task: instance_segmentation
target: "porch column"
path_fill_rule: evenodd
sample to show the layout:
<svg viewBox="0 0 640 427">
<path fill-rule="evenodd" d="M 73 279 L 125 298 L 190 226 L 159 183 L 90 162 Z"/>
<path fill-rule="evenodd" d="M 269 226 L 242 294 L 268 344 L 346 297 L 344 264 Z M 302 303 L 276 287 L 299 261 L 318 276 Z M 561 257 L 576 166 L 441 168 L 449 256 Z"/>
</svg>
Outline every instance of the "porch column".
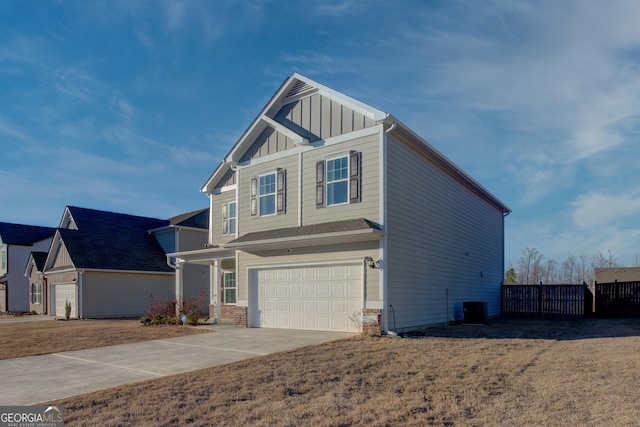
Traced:
<svg viewBox="0 0 640 427">
<path fill-rule="evenodd" d="M 220 317 L 220 310 L 218 292 L 219 288 L 220 266 L 220 261 L 216 259 L 213 262 L 211 267 L 210 288 L 210 315 L 213 319 L 214 324 L 219 322 Z"/>
<path fill-rule="evenodd" d="M 176 315 L 180 315 L 180 310 L 182 306 L 183 298 L 183 286 L 184 266 L 185 262 L 182 260 L 176 259 L 175 270 L 175 289 L 176 311 Z"/>
</svg>

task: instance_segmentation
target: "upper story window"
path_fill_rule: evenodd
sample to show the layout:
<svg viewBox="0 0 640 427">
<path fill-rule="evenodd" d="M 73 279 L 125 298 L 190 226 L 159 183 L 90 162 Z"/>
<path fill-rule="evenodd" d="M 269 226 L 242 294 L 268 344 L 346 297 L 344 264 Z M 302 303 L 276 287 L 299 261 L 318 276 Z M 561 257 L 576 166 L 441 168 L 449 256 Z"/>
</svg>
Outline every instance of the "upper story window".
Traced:
<svg viewBox="0 0 640 427">
<path fill-rule="evenodd" d="M 284 213 L 286 209 L 285 195 L 286 179 L 286 174 L 284 170 L 277 170 L 276 172 L 268 173 L 251 179 L 251 216 L 254 217 L 258 216 L 261 217 Z"/>
<path fill-rule="evenodd" d="M 276 173 L 265 175 L 259 177 L 259 187 L 258 191 L 259 207 L 259 216 L 275 215 L 276 208 L 275 204 L 276 194 Z"/>
<path fill-rule="evenodd" d="M 223 234 L 236 234 L 237 214 L 235 201 L 230 201 L 222 205 L 223 229 Z"/>
<path fill-rule="evenodd" d="M 354 152 L 350 154 L 317 162 L 316 167 L 316 207 L 321 207 L 360 202 L 361 198 L 360 194 L 361 184 L 361 152 Z"/>
<path fill-rule="evenodd" d="M 326 185 L 327 191 L 326 204 L 329 206 L 348 202 L 348 156 L 344 156 L 336 159 L 327 160 L 326 165 Z"/>
<path fill-rule="evenodd" d="M 7 268 L 7 255 L 5 250 L 0 251 L 1 255 L 0 268 L 2 270 L 6 270 Z"/>
</svg>

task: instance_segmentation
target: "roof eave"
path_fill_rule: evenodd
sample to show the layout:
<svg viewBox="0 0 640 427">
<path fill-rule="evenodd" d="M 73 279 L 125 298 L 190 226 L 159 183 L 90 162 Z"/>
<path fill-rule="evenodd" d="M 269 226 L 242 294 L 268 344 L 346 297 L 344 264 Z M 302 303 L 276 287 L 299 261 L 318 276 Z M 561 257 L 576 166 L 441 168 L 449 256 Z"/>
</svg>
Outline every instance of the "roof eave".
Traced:
<svg viewBox="0 0 640 427">
<path fill-rule="evenodd" d="M 298 236 L 240 242 L 224 244 L 223 247 L 230 249 L 236 249 L 246 251 L 252 251 L 299 248 L 305 247 L 326 245 L 351 243 L 380 240 L 386 233 L 377 229 L 361 229 L 356 230 Z"/>
</svg>

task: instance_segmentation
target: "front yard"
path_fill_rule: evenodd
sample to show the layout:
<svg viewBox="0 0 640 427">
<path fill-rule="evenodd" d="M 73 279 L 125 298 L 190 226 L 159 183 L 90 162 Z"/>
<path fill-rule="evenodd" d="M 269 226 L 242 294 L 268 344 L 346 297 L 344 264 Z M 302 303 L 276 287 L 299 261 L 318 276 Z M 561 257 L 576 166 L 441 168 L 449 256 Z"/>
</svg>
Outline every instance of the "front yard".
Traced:
<svg viewBox="0 0 640 427">
<path fill-rule="evenodd" d="M 0 324 L 0 360 L 28 356 L 91 348 L 149 340 L 169 338 L 206 332 L 202 330 L 186 326 L 142 326 L 139 320 L 82 320 L 60 321 L 48 320 L 31 322 L 4 324 Z"/>
<path fill-rule="evenodd" d="M 616 320 L 590 320 L 574 322 L 518 321 L 497 321 L 488 326 L 455 326 L 432 329 L 420 338 L 359 337 L 272 355 L 180 375 L 110 389 L 49 403 L 64 406 L 67 426 L 90 425 L 97 419 L 103 425 L 139 426 L 192 425 L 328 425 L 366 425 L 531 426 L 543 425 L 626 426 L 636 425 L 640 416 L 640 319 Z"/>
</svg>

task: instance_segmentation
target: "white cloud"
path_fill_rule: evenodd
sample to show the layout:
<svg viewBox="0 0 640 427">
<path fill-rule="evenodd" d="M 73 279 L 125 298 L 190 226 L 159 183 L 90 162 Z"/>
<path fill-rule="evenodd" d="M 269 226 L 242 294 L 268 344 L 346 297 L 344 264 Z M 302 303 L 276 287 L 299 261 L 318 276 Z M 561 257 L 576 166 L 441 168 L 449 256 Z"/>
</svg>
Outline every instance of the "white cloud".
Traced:
<svg viewBox="0 0 640 427">
<path fill-rule="evenodd" d="M 620 220 L 640 215 L 640 188 L 624 193 L 612 193 L 592 192 L 588 194 L 579 196 L 571 205 L 574 210 L 572 214 L 572 218 L 575 224 L 581 228 L 590 228 L 608 225 Z"/>
</svg>

